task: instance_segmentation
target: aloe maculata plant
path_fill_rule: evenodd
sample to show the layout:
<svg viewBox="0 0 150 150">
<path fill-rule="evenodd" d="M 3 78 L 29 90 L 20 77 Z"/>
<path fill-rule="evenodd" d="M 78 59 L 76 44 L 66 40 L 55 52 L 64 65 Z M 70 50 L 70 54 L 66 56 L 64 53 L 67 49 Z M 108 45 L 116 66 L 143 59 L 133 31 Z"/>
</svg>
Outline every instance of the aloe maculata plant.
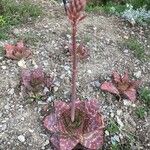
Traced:
<svg viewBox="0 0 150 150">
<path fill-rule="evenodd" d="M 30 50 L 26 48 L 23 42 L 24 41 L 20 41 L 15 44 L 16 45 L 10 44 L 6 44 L 4 48 L 5 48 L 6 53 L 6 57 L 12 59 L 19 60 L 23 58 L 28 58 L 31 54 Z"/>
<path fill-rule="evenodd" d="M 47 129 L 53 133 L 50 139 L 50 141 L 53 145 L 55 149 L 60 150 L 75 150 L 79 149 L 84 150 L 97 150 L 102 147 L 103 143 L 103 136 L 104 124 L 102 115 L 99 112 L 99 106 L 100 106 L 97 100 L 93 100 L 81 101 L 76 97 L 76 84 L 77 76 L 78 46 L 76 42 L 76 38 L 77 28 L 78 23 L 86 17 L 82 13 L 86 4 L 86 0 L 70 0 L 68 5 L 66 7 L 66 13 L 70 21 L 72 29 L 72 77 L 71 98 L 71 102 L 67 103 L 59 100 L 54 102 L 54 107 L 53 111 L 49 115 L 44 118 L 44 125 Z M 79 145 L 83 147 L 78 147 Z"/>
<path fill-rule="evenodd" d="M 35 94 L 40 90 L 44 88 L 45 87 L 50 88 L 48 89 L 52 88 L 53 82 L 53 78 L 50 76 L 45 74 L 42 68 L 38 67 L 40 68 L 38 68 L 31 70 L 27 69 L 23 69 L 21 73 L 21 83 L 24 87 L 27 92 L 29 91 L 30 93 L 30 91 L 34 93 Z"/>
<path fill-rule="evenodd" d="M 100 88 L 105 91 L 107 91 L 113 94 L 115 94 L 119 96 L 122 96 L 126 97 L 132 101 L 135 101 L 136 99 L 136 92 L 137 94 L 136 88 L 138 87 L 139 81 L 134 81 L 129 79 L 129 76 L 127 70 L 123 76 L 122 76 L 115 71 L 116 72 L 113 72 L 112 76 L 113 80 L 109 82 L 106 81 L 102 84 Z"/>
</svg>

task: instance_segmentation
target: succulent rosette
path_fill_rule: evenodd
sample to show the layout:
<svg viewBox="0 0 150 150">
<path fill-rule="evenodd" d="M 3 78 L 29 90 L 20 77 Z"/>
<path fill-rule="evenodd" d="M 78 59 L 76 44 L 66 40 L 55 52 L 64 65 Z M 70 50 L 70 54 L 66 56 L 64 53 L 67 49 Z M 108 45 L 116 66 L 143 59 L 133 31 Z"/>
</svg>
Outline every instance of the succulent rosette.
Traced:
<svg viewBox="0 0 150 150">
<path fill-rule="evenodd" d="M 27 58 L 31 55 L 31 51 L 25 47 L 24 43 L 22 42 L 24 41 L 20 41 L 15 44 L 16 45 L 11 44 L 7 44 L 5 45 L 6 57 L 11 59 L 18 60 L 22 59 L 23 58 Z"/>
<path fill-rule="evenodd" d="M 139 81 L 130 80 L 129 77 L 127 70 L 123 76 L 122 76 L 116 72 L 113 72 L 112 76 L 113 80 L 109 82 L 105 81 L 101 86 L 100 88 L 105 91 L 107 91 L 113 94 L 115 94 L 119 96 L 121 95 L 122 96 L 126 97 L 132 101 L 135 101 L 136 99 L 136 92 L 137 94 L 136 88 L 138 87 Z"/>
<path fill-rule="evenodd" d="M 99 112 L 99 104 L 97 100 L 93 100 L 85 101 L 76 100 L 75 103 L 76 108 L 75 119 L 72 123 L 70 113 L 71 109 L 71 103 L 67 103 L 60 101 L 55 101 L 54 104 L 54 112 L 44 118 L 44 125 L 47 129 L 53 133 L 54 134 L 50 137 L 50 141 L 57 150 L 71 150 L 75 148 L 78 144 L 80 144 L 88 150 L 96 150 L 102 147 L 103 143 L 104 123 L 102 115 Z"/>
</svg>

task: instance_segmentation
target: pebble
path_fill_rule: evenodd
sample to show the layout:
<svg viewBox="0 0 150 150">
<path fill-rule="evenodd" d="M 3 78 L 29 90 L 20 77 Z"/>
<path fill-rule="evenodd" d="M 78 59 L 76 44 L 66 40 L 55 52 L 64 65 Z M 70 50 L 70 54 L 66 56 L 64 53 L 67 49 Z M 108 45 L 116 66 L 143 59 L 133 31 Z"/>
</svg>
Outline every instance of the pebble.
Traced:
<svg viewBox="0 0 150 150">
<path fill-rule="evenodd" d="M 5 66 L 1 66 L 4 71 L 7 67 Z"/>
<path fill-rule="evenodd" d="M 13 95 L 14 93 L 14 88 L 12 88 L 9 92 L 10 95 Z"/>
<path fill-rule="evenodd" d="M 120 142 L 119 136 L 118 135 L 114 135 L 114 139 L 118 142 Z"/>
<path fill-rule="evenodd" d="M 68 71 L 70 70 L 70 66 L 66 65 L 65 64 L 64 68 L 67 72 Z"/>
<path fill-rule="evenodd" d="M 106 129 L 105 133 L 108 137 L 109 135 L 109 133 Z"/>
<path fill-rule="evenodd" d="M 115 118 L 117 118 L 117 122 L 119 125 L 121 129 L 122 127 L 123 129 L 124 125 L 120 118 L 118 116 Z"/>
<path fill-rule="evenodd" d="M 132 102 L 126 99 L 124 99 L 123 102 L 125 106 L 131 106 L 132 104 Z"/>
<path fill-rule="evenodd" d="M 140 78 L 141 76 L 141 71 L 138 71 L 134 73 L 134 75 L 136 78 Z"/>
<path fill-rule="evenodd" d="M 25 137 L 23 135 L 19 135 L 18 138 L 19 141 L 21 142 L 25 142 Z"/>
<path fill-rule="evenodd" d="M 47 102 L 52 102 L 53 98 L 53 96 L 49 96 L 51 97 L 48 97 Z"/>
<path fill-rule="evenodd" d="M 46 94 L 50 91 L 49 90 L 47 87 L 44 87 L 43 93 Z"/>
<path fill-rule="evenodd" d="M 58 87 L 54 87 L 54 90 L 55 92 L 58 91 Z"/>
<path fill-rule="evenodd" d="M 4 106 L 4 107 L 7 111 L 10 107 L 8 104 Z"/>
<path fill-rule="evenodd" d="M 90 74 L 93 72 L 91 70 L 87 70 L 87 73 Z"/>
<path fill-rule="evenodd" d="M 119 117 L 122 113 L 122 110 L 120 109 L 118 111 L 117 109 L 117 114 Z"/>
<path fill-rule="evenodd" d="M 126 50 L 125 48 L 124 53 L 128 53 L 129 52 L 127 48 Z"/>
</svg>

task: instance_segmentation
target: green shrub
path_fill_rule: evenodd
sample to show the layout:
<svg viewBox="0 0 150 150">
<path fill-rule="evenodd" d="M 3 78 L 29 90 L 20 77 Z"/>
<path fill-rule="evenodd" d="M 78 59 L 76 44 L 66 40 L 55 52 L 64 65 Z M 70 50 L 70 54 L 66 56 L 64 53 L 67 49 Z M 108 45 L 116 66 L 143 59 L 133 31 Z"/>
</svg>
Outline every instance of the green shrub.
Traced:
<svg viewBox="0 0 150 150">
<path fill-rule="evenodd" d="M 25 23 L 29 21 L 33 20 L 37 17 L 42 13 L 42 11 L 40 7 L 34 4 L 29 3 L 28 1 L 24 1 L 20 3 L 14 2 L 14 0 L 1 0 L 0 3 L 0 27 L 3 27 L 1 28 L 0 29 L 0 39 L 4 39 L 7 38 L 7 34 L 11 26 L 18 25 L 22 23 Z"/>
</svg>

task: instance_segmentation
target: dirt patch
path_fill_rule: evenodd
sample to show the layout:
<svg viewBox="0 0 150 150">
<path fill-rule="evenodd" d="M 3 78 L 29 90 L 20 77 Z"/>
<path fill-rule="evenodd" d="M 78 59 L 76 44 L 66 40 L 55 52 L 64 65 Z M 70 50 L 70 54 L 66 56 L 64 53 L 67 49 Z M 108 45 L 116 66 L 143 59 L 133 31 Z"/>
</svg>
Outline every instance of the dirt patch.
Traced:
<svg viewBox="0 0 150 150">
<path fill-rule="evenodd" d="M 109 80 L 112 70 L 117 70 L 122 74 L 127 68 L 132 78 L 137 78 L 142 81 L 142 85 L 150 85 L 150 61 L 142 62 L 133 56 L 130 50 L 126 51 L 119 46 L 125 39 L 130 37 L 131 33 L 138 37 L 141 42 L 145 45 L 147 51 L 149 51 L 149 38 L 145 35 L 149 35 L 149 29 L 145 29 L 137 27 L 130 28 L 123 23 L 120 19 L 113 16 L 104 16 L 100 14 L 88 14 L 88 15 L 84 22 L 79 25 L 78 42 L 83 41 L 90 51 L 90 57 L 87 59 L 79 62 L 78 81 L 78 97 L 85 99 L 89 99 L 96 98 L 101 101 L 101 110 L 104 115 L 106 123 L 106 128 L 110 121 L 110 118 L 117 122 L 118 132 L 112 134 L 106 130 L 105 137 L 105 144 L 103 149 L 110 149 L 114 143 L 120 143 L 129 147 L 128 149 L 142 149 L 147 150 L 150 148 L 149 133 L 149 118 L 148 114 L 143 120 L 137 118 L 134 112 L 135 108 L 140 105 L 139 101 L 133 104 L 124 99 L 120 102 L 113 96 L 101 92 L 98 88 L 102 81 Z M 39 101 L 31 104 L 25 104 L 28 100 L 23 97 L 19 86 L 20 72 L 21 70 L 16 61 L 5 59 L 0 62 L 0 110 L 1 108 L 0 117 L 0 144 L 1 142 L 0 149 L 4 150 L 42 150 L 40 149 L 50 150 L 50 146 L 48 142 L 49 137 L 49 133 L 45 131 L 42 125 L 42 121 L 43 117 L 41 111 L 50 101 L 43 102 Z M 68 47 L 63 45 L 69 45 L 71 40 L 69 24 L 62 7 L 58 4 L 51 4 L 49 0 L 41 1 L 35 1 L 35 3 L 39 3 L 45 11 L 45 15 L 33 24 L 28 24 L 13 30 L 14 34 L 24 37 L 27 32 L 31 37 L 27 36 L 28 40 L 27 41 L 28 47 L 32 50 L 33 54 L 32 58 L 26 61 L 27 68 L 33 68 L 35 64 L 43 67 L 46 72 L 54 75 L 55 83 L 54 91 L 50 98 L 52 102 L 55 99 L 61 99 L 68 100 L 70 96 L 71 64 L 66 51 Z M 1 46 L 9 41 L 0 41 Z M 138 31 L 142 31 L 141 35 Z M 10 39 L 12 42 L 14 39 Z"/>
</svg>

